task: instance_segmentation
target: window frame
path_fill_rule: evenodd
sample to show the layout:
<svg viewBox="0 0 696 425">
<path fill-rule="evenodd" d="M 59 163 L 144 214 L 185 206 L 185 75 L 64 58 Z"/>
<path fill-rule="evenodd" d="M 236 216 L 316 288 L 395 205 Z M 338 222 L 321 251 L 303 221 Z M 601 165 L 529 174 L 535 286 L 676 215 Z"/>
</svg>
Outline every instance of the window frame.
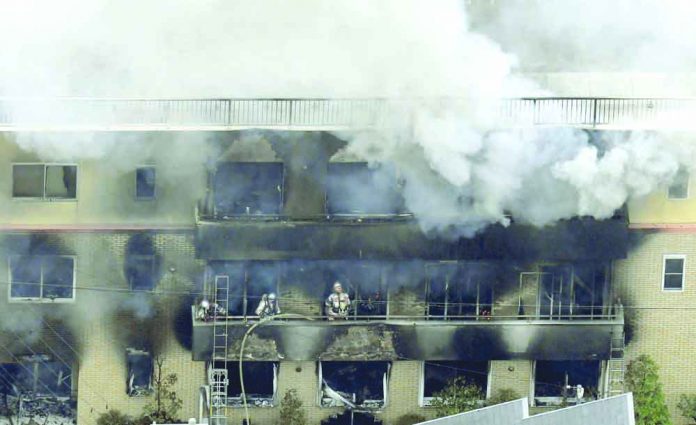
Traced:
<svg viewBox="0 0 696 425">
<path fill-rule="evenodd" d="M 340 406 L 332 406 L 324 404 L 323 391 L 324 386 L 322 362 L 351 362 L 355 363 L 370 362 L 363 360 L 317 360 L 316 367 L 318 382 L 316 397 L 317 406 L 322 409 L 333 409 Z M 382 378 L 383 397 L 382 404 L 376 408 L 377 413 L 383 411 L 389 405 L 389 382 L 391 377 L 392 361 L 385 361 L 387 364 L 387 370 Z M 379 400 L 374 400 L 365 400 L 365 402 L 374 402 L 378 404 Z M 363 405 L 356 405 L 357 408 L 366 407 Z M 343 406 L 346 410 L 350 410 L 348 406 Z"/>
<path fill-rule="evenodd" d="M 75 255 L 63 255 L 59 254 L 55 255 L 52 254 L 48 255 L 11 255 L 7 257 L 8 275 L 8 303 L 22 303 L 26 302 L 41 303 L 74 303 L 76 299 L 76 283 L 77 259 Z M 52 299 L 43 297 L 44 285 L 44 271 L 43 258 L 47 257 L 51 257 L 70 258 L 72 261 L 72 296 L 69 298 L 56 298 Z M 37 257 L 41 258 L 41 272 L 40 293 L 40 297 L 12 297 L 12 286 L 13 282 L 12 273 L 12 260 L 21 257 Z"/>
<path fill-rule="evenodd" d="M 279 361 L 265 361 L 265 360 L 260 363 L 270 363 L 273 368 L 273 393 L 271 398 L 252 398 L 247 395 L 247 404 L 249 408 L 259 408 L 263 409 L 268 408 L 273 408 L 278 406 L 279 402 L 278 388 L 280 363 Z M 244 408 L 243 401 L 240 393 L 240 397 L 235 397 L 227 395 L 226 399 L 227 403 L 227 408 L 237 409 Z M 207 372 L 208 382 L 210 382 L 212 371 L 215 367 L 214 362 L 207 362 Z M 228 371 L 227 376 L 229 380 L 229 367 L 238 368 L 238 362 L 234 362 L 228 362 Z M 270 401 L 268 405 L 257 405 L 252 402 L 256 400 Z"/>
<path fill-rule="evenodd" d="M 152 287 L 148 289 L 138 289 L 134 288 L 133 283 L 129 276 L 127 276 L 129 290 L 132 292 L 139 292 L 150 293 L 155 291 L 157 286 L 156 275 L 157 254 L 129 254 L 131 261 L 141 259 L 148 259 L 150 262 L 152 282 Z"/>
<path fill-rule="evenodd" d="M 79 185 L 80 177 L 79 164 L 75 163 L 25 162 L 11 163 L 11 174 L 10 178 L 11 184 L 11 197 L 13 201 L 21 201 L 61 202 L 74 202 L 78 201 L 79 196 Z M 75 167 L 75 198 L 68 198 L 52 197 L 46 196 L 47 173 L 46 169 L 50 166 L 66 166 Z M 38 165 L 43 165 L 43 187 L 42 196 L 38 197 L 26 196 L 15 196 L 14 191 L 14 170 L 16 166 L 35 166 Z"/>
<path fill-rule="evenodd" d="M 222 161 L 217 163 L 212 175 L 212 187 L 210 190 L 212 194 L 213 204 L 213 216 L 225 219 L 260 218 L 269 217 L 273 218 L 282 216 L 284 213 L 286 198 L 286 187 L 287 165 L 284 161 L 276 160 L 274 161 Z M 276 186 L 279 196 L 278 212 L 264 212 L 256 214 L 249 213 L 229 212 L 220 211 L 218 206 L 216 190 L 217 186 L 217 180 L 218 168 L 225 164 L 252 165 L 260 166 L 267 165 L 272 166 L 276 166 L 280 165 L 280 184 Z"/>
<path fill-rule="evenodd" d="M 424 395 L 425 385 L 425 375 L 426 363 L 429 362 L 424 360 L 420 362 L 419 385 L 418 402 L 418 406 L 424 408 L 431 408 L 434 397 L 427 397 Z M 487 382 L 486 383 L 485 398 L 479 401 L 482 406 L 487 399 L 491 397 L 492 377 L 492 362 L 489 360 L 487 363 L 487 368 L 488 370 L 486 378 Z"/>
<path fill-rule="evenodd" d="M 150 352 L 128 347 L 126 350 L 126 392 L 129 398 L 135 398 L 146 397 L 150 395 L 154 392 L 154 382 L 155 360 Z M 151 371 L 147 388 L 141 389 L 139 393 L 135 388 L 131 392 L 130 383 L 130 373 L 129 356 L 146 356 L 151 364 Z"/>
<path fill-rule="evenodd" d="M 664 254 L 662 258 L 662 274 L 661 278 L 662 282 L 662 292 L 683 292 L 685 288 L 686 280 L 686 254 Z M 667 260 L 671 259 L 675 259 L 682 260 L 681 281 L 681 285 L 679 289 L 673 288 L 665 288 L 665 283 L 667 274 L 666 267 Z M 678 273 L 670 273 L 672 276 Z"/>
<path fill-rule="evenodd" d="M 536 374 L 538 362 L 540 360 L 533 360 L 531 369 L 530 386 L 531 396 L 529 401 L 531 406 L 537 407 L 537 399 L 545 404 L 539 407 L 559 406 L 563 400 L 563 396 L 556 397 L 550 396 L 536 397 Z M 602 397 L 603 376 L 607 373 L 607 360 L 587 360 L 598 362 L 599 372 L 597 379 L 597 400 Z M 577 405 L 575 397 L 567 397 L 566 402 L 573 406 Z M 583 397 L 583 403 L 586 403 L 589 393 L 586 391 Z M 566 370 L 566 376 L 568 373 Z"/>
<path fill-rule="evenodd" d="M 135 168 L 134 173 L 134 199 L 137 201 L 153 201 L 157 200 L 157 171 L 155 165 L 140 165 Z M 152 196 L 138 196 L 138 171 L 143 169 L 152 169 L 154 174 L 153 188 L 153 192 Z"/>
</svg>

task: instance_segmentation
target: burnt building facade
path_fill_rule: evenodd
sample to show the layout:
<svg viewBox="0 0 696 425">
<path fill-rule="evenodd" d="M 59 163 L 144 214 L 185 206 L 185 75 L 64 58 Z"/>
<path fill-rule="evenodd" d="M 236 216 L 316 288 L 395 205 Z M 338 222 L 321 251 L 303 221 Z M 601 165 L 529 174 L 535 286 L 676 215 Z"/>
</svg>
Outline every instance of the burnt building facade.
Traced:
<svg viewBox="0 0 696 425">
<path fill-rule="evenodd" d="M 583 385 L 587 401 L 623 391 L 624 314 L 615 285 L 616 265 L 629 255 L 629 225 L 625 210 L 604 221 L 578 217 L 540 228 L 521 223 L 491 226 L 471 237 L 424 233 L 402 198 L 402 181 L 389 164 L 372 164 L 347 154 L 345 140 L 330 131 L 247 130 L 227 128 L 201 131 L 101 132 L 80 136 L 104 150 L 96 157 L 33 150 L 25 138 L 62 138 L 66 134 L 3 132 L 1 166 L 6 171 L 0 208 L 2 223 L 0 272 L 7 277 L 7 295 L 1 301 L 3 324 L 0 372 L 12 397 L 64 398 L 78 423 L 90 424 L 110 408 L 137 416 L 151 397 L 156 366 L 179 376 L 175 389 L 184 402 L 180 417 L 210 418 L 221 411 L 229 423 L 241 423 L 245 397 L 253 423 L 276 423 L 285 391 L 295 388 L 313 424 L 372 423 L 392 424 L 405 414 L 433 415 L 432 398 L 457 376 L 480 387 L 483 399 L 510 388 L 541 410 L 574 401 L 576 385 Z M 343 319 L 327 320 L 326 300 L 338 280 L 351 301 Z M 262 322 L 256 307 L 274 293 L 280 313 Z M 225 370 L 224 402 L 215 398 L 216 371 Z M 224 307 L 212 317 L 198 314 L 203 300 Z"/>
</svg>

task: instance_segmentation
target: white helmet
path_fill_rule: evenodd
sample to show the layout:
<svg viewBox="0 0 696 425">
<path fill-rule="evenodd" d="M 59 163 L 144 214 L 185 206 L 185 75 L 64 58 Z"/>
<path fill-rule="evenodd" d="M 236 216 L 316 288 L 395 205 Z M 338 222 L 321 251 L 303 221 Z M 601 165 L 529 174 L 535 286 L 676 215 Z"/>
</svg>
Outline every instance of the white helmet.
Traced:
<svg viewBox="0 0 696 425">
<path fill-rule="evenodd" d="M 201 307 L 206 309 L 209 308 L 210 304 L 208 300 L 206 299 L 205 299 L 201 301 L 200 305 Z"/>
<path fill-rule="evenodd" d="M 276 299 L 276 295 L 275 293 L 271 293 L 268 295 L 268 299 L 270 300 L 274 300 Z"/>
</svg>

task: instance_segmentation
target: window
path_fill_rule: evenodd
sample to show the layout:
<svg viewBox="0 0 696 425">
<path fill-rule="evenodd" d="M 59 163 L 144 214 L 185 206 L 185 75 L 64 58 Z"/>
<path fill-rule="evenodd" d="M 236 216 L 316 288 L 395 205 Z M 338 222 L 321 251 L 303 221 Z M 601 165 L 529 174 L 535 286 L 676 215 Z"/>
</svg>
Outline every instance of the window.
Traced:
<svg viewBox="0 0 696 425">
<path fill-rule="evenodd" d="M 150 291 L 154 289 L 156 272 L 156 257 L 153 255 L 128 254 L 126 261 L 126 276 L 131 290 L 140 291 Z"/>
<path fill-rule="evenodd" d="M 423 362 L 421 388 L 421 406 L 429 406 L 436 394 L 446 388 L 449 383 L 458 378 L 463 378 L 465 382 L 478 386 L 481 390 L 484 398 L 488 391 L 489 369 L 489 363 L 486 361 L 437 361 L 429 362 Z"/>
<path fill-rule="evenodd" d="M 664 291 L 682 291 L 684 286 L 684 272 L 686 255 L 665 255 L 663 258 L 663 276 L 662 287 Z"/>
<path fill-rule="evenodd" d="M 239 262 L 226 262 L 213 265 L 214 275 L 213 285 L 217 280 L 219 293 L 217 299 L 221 300 L 225 298 L 224 288 L 228 286 L 227 297 L 227 306 L 221 306 L 227 309 L 229 315 L 237 317 L 256 316 L 256 310 L 264 294 L 274 293 L 278 296 L 278 271 L 276 263 L 259 261 L 247 263 Z M 278 300 L 278 305 L 281 310 L 283 309 L 282 301 Z"/>
<path fill-rule="evenodd" d="M 229 162 L 218 165 L 214 178 L 214 199 L 216 215 L 223 218 L 231 216 L 267 215 L 278 215 L 281 211 L 283 200 L 283 180 L 284 172 L 283 163 L 243 162 Z"/>
<path fill-rule="evenodd" d="M 442 318 L 461 319 L 469 317 L 490 316 L 492 308 L 492 276 L 486 264 L 477 264 L 473 263 L 457 264 L 431 264 L 426 266 L 428 281 L 426 295 L 429 318 Z"/>
<path fill-rule="evenodd" d="M 668 199 L 677 200 L 684 199 L 688 199 L 689 189 L 689 171 L 682 169 L 680 169 L 674 178 L 674 179 L 668 188 Z"/>
<path fill-rule="evenodd" d="M 536 361 L 534 368 L 534 401 L 536 406 L 557 405 L 566 402 L 576 402 L 577 385 L 583 386 L 583 400 L 592 400 L 598 397 L 598 386 L 601 370 L 601 361 L 579 361 L 573 360 L 571 361 Z"/>
<path fill-rule="evenodd" d="M 242 366 L 244 375 L 245 388 L 247 403 L 250 405 L 260 407 L 272 407 L 275 402 L 277 386 L 278 363 L 265 361 L 245 361 Z M 239 407 L 243 406 L 241 386 L 241 382 L 239 374 L 239 365 L 236 361 L 227 363 L 228 385 L 227 391 L 228 399 L 228 404 L 233 407 Z M 222 363 L 217 363 L 216 367 L 223 368 Z"/>
<path fill-rule="evenodd" d="M 152 391 L 152 379 L 154 368 L 153 359 L 149 352 L 129 348 L 126 350 L 127 364 L 127 394 L 132 397 L 149 395 Z"/>
<path fill-rule="evenodd" d="M 75 278 L 74 273 L 75 262 L 73 257 L 65 256 L 15 256 L 9 258 L 10 278 L 10 299 L 16 299 L 65 301 L 73 299 Z"/>
<path fill-rule="evenodd" d="M 77 171 L 77 165 L 39 164 L 13 164 L 13 197 L 17 198 L 48 199 L 52 200 L 69 199 L 76 199 Z"/>
<path fill-rule="evenodd" d="M 156 171 L 154 167 L 141 167 L 136 169 L 136 200 L 150 200 L 155 198 L 156 176 Z"/>
<path fill-rule="evenodd" d="M 319 362 L 318 367 L 321 407 L 333 407 L 337 406 L 353 408 L 357 407 L 368 408 L 382 408 L 386 403 L 388 376 L 390 362 L 378 361 L 346 362 L 342 361 L 329 361 L 327 362 Z"/>
<path fill-rule="evenodd" d="M 341 283 L 344 291 L 350 296 L 351 304 L 348 315 L 352 317 L 361 316 L 369 316 L 384 317 L 387 313 L 387 301 L 388 293 L 385 282 L 382 278 L 382 268 L 380 264 L 367 261 L 333 261 L 324 263 L 326 268 L 324 280 L 326 284 L 325 299 L 332 291 L 333 284 L 337 281 Z"/>
<path fill-rule="evenodd" d="M 40 397 L 49 397 L 70 398 L 72 391 L 72 371 L 70 366 L 60 362 L 52 361 L 49 356 L 41 355 L 33 355 L 35 356 L 21 358 L 19 363 L 8 363 L 0 364 L 0 375 L 3 379 L 1 381 L 16 387 L 21 392 L 25 393 L 30 392 Z"/>
<path fill-rule="evenodd" d="M 403 201 L 399 191 L 396 173 L 392 168 L 385 165 L 371 168 L 364 162 L 337 162 L 328 164 L 327 187 L 327 213 L 333 215 L 390 215 L 397 214 L 403 211 Z"/>
</svg>

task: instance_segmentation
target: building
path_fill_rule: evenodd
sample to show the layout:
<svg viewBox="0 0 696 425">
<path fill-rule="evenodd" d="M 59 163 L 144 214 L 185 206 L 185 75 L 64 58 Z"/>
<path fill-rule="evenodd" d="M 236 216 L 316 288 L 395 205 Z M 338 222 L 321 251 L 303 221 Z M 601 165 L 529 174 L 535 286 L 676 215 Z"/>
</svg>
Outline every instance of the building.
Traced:
<svg viewBox="0 0 696 425">
<path fill-rule="evenodd" d="M 114 103 L 106 116 L 96 114 L 68 128 L 7 119 L 2 139 L 2 167 L 7 173 L 0 210 L 7 296 L 3 298 L 3 378 L 41 395 L 63 397 L 79 423 L 89 424 L 109 408 L 137 415 L 148 400 L 153 371 L 161 360 L 163 370 L 179 377 L 175 388 L 183 401 L 182 418 L 226 415 L 228 423 L 240 423 L 244 416 L 238 362 L 243 336 L 258 319 L 254 311 L 263 294 L 277 293 L 281 312 L 298 316 L 257 325 L 245 341 L 243 368 L 250 415 L 258 424 L 278 420 L 278 402 L 287 389 L 296 387 L 313 423 L 391 423 L 408 412 L 431 417 L 430 399 L 452 377 L 462 376 L 480 386 L 486 395 L 508 387 L 529 398 L 533 411 L 542 411 L 573 399 L 575 385 L 583 385 L 587 401 L 622 392 L 624 321 L 615 286 L 628 280 L 629 227 L 624 210 L 603 221 L 576 217 L 542 229 L 520 224 L 492 226 L 474 238 L 449 240 L 426 237 L 400 201 L 397 176 L 388 168 L 375 169 L 343 152 L 344 142 L 329 131 L 350 128 L 368 131 L 383 104 L 352 106 L 371 113 L 341 122 L 341 110 L 330 101 L 290 101 L 260 108 L 267 116 L 238 114 L 243 109 L 232 100 L 222 106 L 209 103 L 160 107 Z M 354 305 L 347 320 L 325 321 L 324 302 L 336 280 L 343 283 Z M 86 152 L 51 158 L 50 143 L 68 134 L 105 150 L 91 160 Z M 506 108 L 506 117 L 528 125 L 543 123 L 543 116 L 525 113 L 546 101 L 519 101 L 520 109 Z M 196 309 L 203 297 L 227 307 L 227 320 L 197 320 Z M 600 127 L 617 118 L 588 110 L 569 117 L 568 125 Z M 222 407 L 214 408 L 216 372 L 222 370 L 229 382 Z M 589 108 L 606 108 L 605 100 L 588 99 Z M 374 197 L 350 194 L 353 189 L 366 187 Z M 25 147 L 47 142 L 40 156 Z M 89 107 L 68 102 L 61 111 Z M 287 110 L 297 111 L 288 122 Z M 268 119 L 268 107 L 277 113 Z"/>
</svg>

